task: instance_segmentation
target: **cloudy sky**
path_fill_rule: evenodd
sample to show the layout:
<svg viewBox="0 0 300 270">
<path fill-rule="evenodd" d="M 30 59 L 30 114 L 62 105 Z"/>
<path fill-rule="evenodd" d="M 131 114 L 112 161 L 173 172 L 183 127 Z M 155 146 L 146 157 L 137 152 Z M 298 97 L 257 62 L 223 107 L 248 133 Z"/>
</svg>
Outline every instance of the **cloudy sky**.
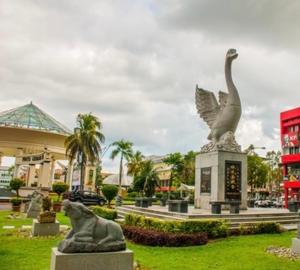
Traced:
<svg viewBox="0 0 300 270">
<path fill-rule="evenodd" d="M 74 127 L 76 114 L 91 112 L 99 117 L 103 123 L 103 132 L 106 137 L 106 145 L 123 138 L 132 141 L 137 149 L 141 150 L 145 155 L 162 154 L 178 151 L 198 150 L 205 143 L 209 131 L 206 125 L 197 115 L 194 103 L 195 85 L 211 91 L 227 90 L 224 77 L 224 58 L 228 48 L 236 48 L 240 57 L 233 63 L 233 76 L 242 101 L 243 113 L 237 133 L 237 140 L 246 148 L 249 144 L 264 146 L 269 150 L 279 149 L 279 111 L 299 106 L 300 66 L 300 1 L 294 0 L 219 1 L 211 0 L 91 0 L 87 1 L 69 0 L 54 1 L 50 0 L 0 0 L 0 111 L 23 105 L 31 101 L 70 128 Z M 117 167 L 117 162 L 109 162 L 109 151 L 104 158 L 104 169 L 111 170 Z"/>
</svg>

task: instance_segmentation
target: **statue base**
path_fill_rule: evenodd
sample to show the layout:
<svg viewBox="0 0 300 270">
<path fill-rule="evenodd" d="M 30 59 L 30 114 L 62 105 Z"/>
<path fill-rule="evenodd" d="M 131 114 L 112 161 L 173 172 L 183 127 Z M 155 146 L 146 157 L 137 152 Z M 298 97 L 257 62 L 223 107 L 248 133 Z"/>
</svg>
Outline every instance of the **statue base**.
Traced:
<svg viewBox="0 0 300 270">
<path fill-rule="evenodd" d="M 297 253 L 295 254 L 300 254 L 300 239 L 298 238 L 293 238 L 292 241 L 292 252 Z"/>
<path fill-rule="evenodd" d="M 55 223 L 41 223 L 36 219 L 33 220 L 32 231 L 32 236 L 54 236 L 59 234 L 59 228 L 60 224 L 56 219 Z"/>
<path fill-rule="evenodd" d="M 129 250 L 114 252 L 90 253 L 67 253 L 69 254 L 59 252 L 56 248 L 52 248 L 52 253 L 50 270 L 133 270 L 133 252 Z"/>
<path fill-rule="evenodd" d="M 211 209 L 210 202 L 235 201 L 241 201 L 240 209 L 247 209 L 247 154 L 238 152 L 234 152 L 218 150 L 219 151 L 215 151 L 204 153 L 199 153 L 196 157 L 195 193 L 195 208 Z M 228 205 L 223 205 L 223 208 L 228 208 Z"/>
<path fill-rule="evenodd" d="M 39 209 L 38 211 L 32 210 L 28 210 L 26 217 L 28 218 L 32 218 L 36 219 L 39 215 L 41 211 Z"/>
</svg>

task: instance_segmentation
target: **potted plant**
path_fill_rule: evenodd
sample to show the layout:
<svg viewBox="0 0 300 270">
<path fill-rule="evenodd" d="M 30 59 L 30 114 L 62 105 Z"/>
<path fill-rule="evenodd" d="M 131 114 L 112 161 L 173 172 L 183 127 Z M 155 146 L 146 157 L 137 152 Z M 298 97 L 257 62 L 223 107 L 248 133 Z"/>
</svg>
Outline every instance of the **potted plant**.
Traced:
<svg viewBox="0 0 300 270">
<path fill-rule="evenodd" d="M 56 212 L 52 211 L 51 210 L 52 202 L 51 198 L 49 198 L 48 196 L 43 198 L 42 207 L 43 211 L 38 217 L 39 222 L 42 223 L 54 223 L 56 218 Z"/>
<path fill-rule="evenodd" d="M 24 182 L 20 179 L 19 178 L 15 178 L 10 181 L 10 189 L 16 191 L 16 198 L 12 198 L 10 201 L 12 205 L 12 210 L 20 212 L 22 200 L 19 197 L 19 189 L 23 186 Z"/>
<path fill-rule="evenodd" d="M 52 191 L 56 193 L 58 196 L 57 195 L 57 199 L 53 204 L 53 210 L 56 212 L 60 212 L 61 210 L 61 202 L 60 197 L 61 199 L 61 194 L 62 194 L 68 190 L 69 189 L 69 185 L 68 185 L 63 182 L 57 182 L 52 185 Z"/>
<path fill-rule="evenodd" d="M 21 208 L 21 206 L 22 200 L 20 198 L 16 197 L 11 199 L 10 198 L 10 202 L 12 205 L 12 211 L 16 212 L 20 212 Z"/>
</svg>

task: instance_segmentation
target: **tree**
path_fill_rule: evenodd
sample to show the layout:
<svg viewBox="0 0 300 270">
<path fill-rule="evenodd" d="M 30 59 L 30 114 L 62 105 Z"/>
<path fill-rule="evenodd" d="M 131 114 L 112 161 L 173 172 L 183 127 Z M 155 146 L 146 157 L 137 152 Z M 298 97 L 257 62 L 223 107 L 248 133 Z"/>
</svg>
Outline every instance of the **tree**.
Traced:
<svg viewBox="0 0 300 270">
<path fill-rule="evenodd" d="M 195 183 L 195 161 L 196 153 L 192 151 L 189 151 L 188 153 L 183 156 L 183 167 L 181 173 L 181 182 L 188 185 L 194 185 Z"/>
<path fill-rule="evenodd" d="M 117 141 L 112 144 L 115 148 L 111 153 L 111 159 L 114 160 L 120 153 L 120 157 L 119 176 L 119 189 L 121 190 L 122 177 L 123 171 L 123 159 L 125 159 L 128 163 L 133 154 L 132 149 L 133 143 L 126 141 L 122 139 L 123 140 Z"/>
<path fill-rule="evenodd" d="M 170 196 L 171 187 L 173 186 L 173 182 L 174 183 L 178 186 L 180 182 L 180 176 L 182 175 L 183 167 L 184 169 L 184 164 L 183 159 L 181 153 L 177 152 L 176 153 L 172 153 L 170 154 L 165 158 L 163 160 L 166 164 L 172 166 L 171 171 L 171 173 L 169 183 L 169 194 Z"/>
<path fill-rule="evenodd" d="M 255 187 L 257 188 L 262 187 L 267 183 L 268 170 L 268 166 L 266 164 L 263 159 L 256 154 L 251 154 L 253 155 L 248 155 L 248 184 L 251 188 L 251 194 L 252 194 Z"/>
<path fill-rule="evenodd" d="M 80 189 L 83 190 L 84 180 L 85 167 L 89 161 L 94 164 L 100 160 L 101 147 L 101 143 L 104 143 L 105 139 L 104 135 L 100 131 L 102 127 L 101 123 L 97 117 L 90 114 L 78 114 L 77 119 L 77 126 L 74 130 L 74 133 L 67 137 L 65 141 L 66 153 L 72 163 L 75 159 L 79 165 L 81 170 L 80 181 Z"/>
<path fill-rule="evenodd" d="M 99 190 L 99 187 L 102 185 L 103 179 L 101 172 L 102 171 L 102 167 L 99 163 L 96 169 L 96 177 L 95 181 L 96 189 Z"/>
<path fill-rule="evenodd" d="M 69 189 L 69 185 L 65 184 L 67 183 L 61 182 L 57 182 L 52 185 L 52 191 L 56 193 L 58 195 L 57 200 L 58 203 L 60 200 L 60 196 Z"/>
<path fill-rule="evenodd" d="M 140 151 L 136 151 L 132 156 L 129 161 L 127 167 L 128 168 L 127 173 L 128 175 L 132 175 L 133 177 L 139 173 L 141 169 L 144 157 Z"/>
<path fill-rule="evenodd" d="M 118 187 L 117 187 L 114 185 L 104 185 L 102 188 L 102 192 L 105 197 L 108 201 L 108 206 L 110 209 L 111 205 L 111 201 L 115 198 L 118 193 Z"/>
<path fill-rule="evenodd" d="M 154 168 L 154 164 L 151 160 L 147 160 L 143 162 L 142 163 L 139 172 L 135 175 L 134 180 L 134 190 L 141 192 L 142 190 L 146 197 L 152 197 L 155 192 L 155 188 L 160 186 L 159 185 L 159 178 L 157 172 Z"/>
<path fill-rule="evenodd" d="M 280 151 L 275 152 L 277 151 L 272 150 L 272 151 L 267 152 L 266 156 L 266 160 L 269 168 L 268 169 L 268 184 L 270 193 L 272 193 L 273 186 L 275 186 L 277 192 L 281 191 L 280 190 L 280 184 L 283 178 L 283 173 L 281 168 L 279 168 L 281 153 Z"/>
<path fill-rule="evenodd" d="M 19 196 L 19 190 L 24 184 L 24 183 L 21 179 L 17 178 L 15 178 L 11 180 L 9 186 L 10 184 L 10 189 L 13 190 L 15 190 L 17 195 L 17 199 Z"/>
</svg>

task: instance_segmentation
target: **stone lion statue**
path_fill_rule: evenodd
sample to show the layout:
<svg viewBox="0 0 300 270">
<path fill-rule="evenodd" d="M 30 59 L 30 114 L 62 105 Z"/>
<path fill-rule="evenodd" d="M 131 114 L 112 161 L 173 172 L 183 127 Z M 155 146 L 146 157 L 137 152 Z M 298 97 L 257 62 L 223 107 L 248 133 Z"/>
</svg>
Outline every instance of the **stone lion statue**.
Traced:
<svg viewBox="0 0 300 270">
<path fill-rule="evenodd" d="M 112 221 L 100 217 L 94 214 L 92 211 L 82 204 L 77 202 L 72 202 L 68 200 L 64 200 L 63 205 L 64 211 L 71 221 L 72 229 L 65 238 L 59 245 L 58 250 L 64 253 L 91 252 L 117 251 L 126 249 L 125 239 L 120 225 Z"/>
<path fill-rule="evenodd" d="M 31 196 L 31 200 L 28 208 L 27 215 L 28 218 L 37 218 L 37 217 L 40 213 L 42 208 L 43 196 L 43 194 L 37 191 L 34 191 Z"/>
</svg>

